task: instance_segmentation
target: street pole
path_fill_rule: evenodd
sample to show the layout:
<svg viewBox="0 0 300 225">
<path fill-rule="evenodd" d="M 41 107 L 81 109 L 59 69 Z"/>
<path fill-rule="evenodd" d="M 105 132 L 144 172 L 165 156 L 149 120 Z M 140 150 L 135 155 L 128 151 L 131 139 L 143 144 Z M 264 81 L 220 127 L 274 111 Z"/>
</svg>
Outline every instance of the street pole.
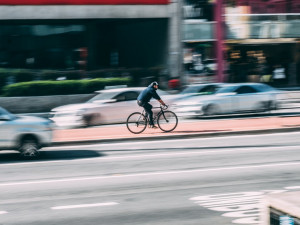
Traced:
<svg viewBox="0 0 300 225">
<path fill-rule="evenodd" d="M 168 67 L 170 75 L 170 78 L 176 78 L 180 79 L 181 83 L 184 84 L 184 77 L 182 69 L 183 60 L 182 57 L 182 33 L 181 35 L 182 29 L 182 0 L 171 0 L 170 3 L 170 14 L 171 12 L 169 27 L 169 35 L 168 33 L 169 39 L 169 65 Z"/>
<path fill-rule="evenodd" d="M 215 49 L 217 64 L 217 71 L 216 78 L 217 82 L 223 82 L 225 81 L 224 70 L 224 56 L 223 47 L 224 31 L 224 27 L 223 8 L 223 0 L 216 0 L 214 10 L 214 15 L 216 23 L 215 32 L 216 43 L 215 44 Z"/>
</svg>

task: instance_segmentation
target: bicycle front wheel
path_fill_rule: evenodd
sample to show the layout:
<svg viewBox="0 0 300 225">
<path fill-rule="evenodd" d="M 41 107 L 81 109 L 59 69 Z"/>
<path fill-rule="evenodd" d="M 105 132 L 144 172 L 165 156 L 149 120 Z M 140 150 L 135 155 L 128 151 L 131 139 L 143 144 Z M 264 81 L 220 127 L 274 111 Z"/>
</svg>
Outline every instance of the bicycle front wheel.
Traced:
<svg viewBox="0 0 300 225">
<path fill-rule="evenodd" d="M 171 111 L 163 111 L 159 116 L 157 122 L 160 129 L 165 132 L 170 132 L 174 130 L 177 126 L 178 122 L 178 119 L 175 113 Z"/>
<path fill-rule="evenodd" d="M 129 131 L 135 134 L 137 134 L 141 133 L 146 129 L 147 125 L 147 120 L 145 116 L 142 113 L 136 112 L 130 115 L 127 120 L 126 125 Z"/>
</svg>

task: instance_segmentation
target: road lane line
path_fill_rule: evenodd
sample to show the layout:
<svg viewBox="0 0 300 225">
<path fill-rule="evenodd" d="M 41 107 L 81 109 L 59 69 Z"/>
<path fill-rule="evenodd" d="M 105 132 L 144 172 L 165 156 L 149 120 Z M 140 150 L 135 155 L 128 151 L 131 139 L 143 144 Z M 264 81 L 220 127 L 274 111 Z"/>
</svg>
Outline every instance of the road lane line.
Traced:
<svg viewBox="0 0 300 225">
<path fill-rule="evenodd" d="M 139 173 L 120 175 L 97 176 L 87 177 L 70 178 L 58 179 L 40 180 L 30 181 L 12 182 L 4 183 L 0 183 L 0 187 L 11 186 L 25 185 L 36 184 L 44 184 L 64 182 L 72 182 L 92 180 L 116 179 L 123 178 L 137 177 L 141 177 L 154 176 L 154 177 L 162 175 L 168 175 L 181 174 L 194 173 L 213 172 L 220 171 L 237 170 L 265 168 L 279 167 L 292 166 L 300 166 L 300 162 L 294 162 L 292 163 L 283 163 L 265 164 L 257 165 L 243 166 L 221 167 L 217 168 L 199 169 L 184 170 L 170 171 L 153 172 L 145 173 Z"/>
<path fill-rule="evenodd" d="M 95 207 L 110 206 L 117 205 L 120 203 L 114 202 L 107 202 L 105 203 L 100 203 L 88 204 L 72 205 L 59 206 L 51 207 L 52 210 L 57 210 L 68 209 L 85 208 Z"/>
<path fill-rule="evenodd" d="M 232 153 L 236 152 L 241 153 L 251 153 L 254 151 L 277 151 L 286 150 L 287 146 L 273 146 L 271 147 L 244 147 L 232 149 L 226 150 L 228 149 L 208 150 L 199 150 L 179 152 L 175 152 L 171 151 L 167 153 L 147 154 L 142 154 L 131 156 L 117 156 L 97 157 L 80 159 L 64 160 L 46 161 L 38 162 L 34 162 L 14 163 L 0 164 L 0 167 L 11 166 L 15 166 L 13 167 L 24 165 L 44 164 L 65 163 L 70 162 L 70 163 L 74 162 L 87 161 L 93 161 L 116 160 L 120 160 L 137 159 L 154 157 L 177 156 L 181 156 L 188 155 L 186 156 L 197 155 L 208 155 Z M 300 150 L 299 146 L 288 146 L 289 150 L 290 149 Z M 206 146 L 201 147 L 201 146 L 198 148 L 206 148 Z"/>
<path fill-rule="evenodd" d="M 5 214 L 9 213 L 6 211 L 0 211 L 0 215 Z"/>
</svg>

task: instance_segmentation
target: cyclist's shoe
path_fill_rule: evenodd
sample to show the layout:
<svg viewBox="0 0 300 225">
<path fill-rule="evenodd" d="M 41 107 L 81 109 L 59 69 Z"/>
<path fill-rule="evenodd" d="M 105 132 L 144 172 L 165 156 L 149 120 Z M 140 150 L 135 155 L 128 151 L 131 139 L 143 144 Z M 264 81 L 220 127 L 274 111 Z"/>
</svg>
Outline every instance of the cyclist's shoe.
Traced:
<svg viewBox="0 0 300 225">
<path fill-rule="evenodd" d="M 154 125 L 151 125 L 150 128 L 154 129 L 158 129 L 158 127 Z"/>
</svg>

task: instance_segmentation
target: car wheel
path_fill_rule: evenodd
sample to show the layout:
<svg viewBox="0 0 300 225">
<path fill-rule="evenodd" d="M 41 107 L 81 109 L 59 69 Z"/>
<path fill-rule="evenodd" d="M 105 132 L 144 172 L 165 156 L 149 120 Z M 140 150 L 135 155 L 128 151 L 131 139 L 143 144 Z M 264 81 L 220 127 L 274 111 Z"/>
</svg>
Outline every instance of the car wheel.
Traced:
<svg viewBox="0 0 300 225">
<path fill-rule="evenodd" d="M 205 110 L 204 113 L 205 116 L 212 116 L 218 114 L 218 107 L 215 105 L 208 105 Z"/>
<path fill-rule="evenodd" d="M 265 112 L 270 110 L 270 105 L 271 107 L 270 102 L 260 102 L 257 104 L 256 111 L 257 112 Z"/>
<path fill-rule="evenodd" d="M 40 155 L 39 151 L 39 147 L 38 143 L 36 139 L 29 137 L 31 138 L 24 138 L 21 142 L 19 150 L 22 158 L 29 159 L 37 158 Z"/>
<path fill-rule="evenodd" d="M 83 121 L 84 127 L 88 127 L 94 125 L 95 125 L 95 120 L 97 116 L 96 114 L 88 114 L 83 116 Z"/>
<path fill-rule="evenodd" d="M 279 106 L 278 102 L 274 101 L 271 101 L 270 104 L 270 110 L 276 110 L 280 107 Z"/>
</svg>

